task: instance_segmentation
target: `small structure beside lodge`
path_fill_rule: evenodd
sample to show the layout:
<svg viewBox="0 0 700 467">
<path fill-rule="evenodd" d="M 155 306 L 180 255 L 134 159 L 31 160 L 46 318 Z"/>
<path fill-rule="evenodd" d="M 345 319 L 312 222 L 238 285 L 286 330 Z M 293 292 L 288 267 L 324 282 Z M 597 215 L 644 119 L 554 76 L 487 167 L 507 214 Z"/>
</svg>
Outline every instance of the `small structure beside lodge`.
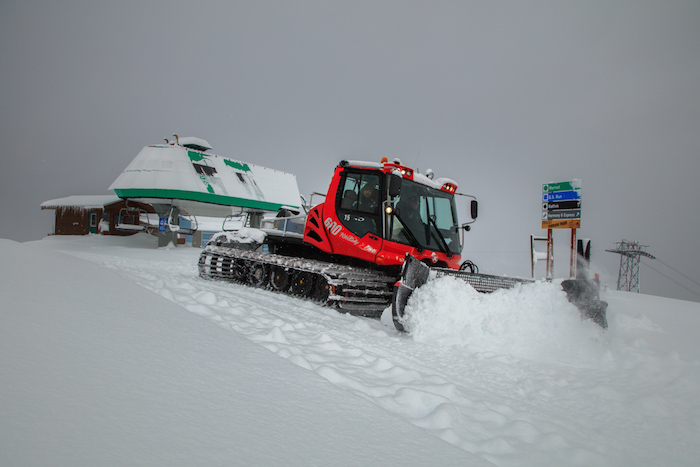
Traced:
<svg viewBox="0 0 700 467">
<path fill-rule="evenodd" d="M 126 236 L 144 230 L 144 215 L 147 220 L 149 215 L 154 218 L 157 226 L 157 216 L 154 210 L 150 205 L 122 199 L 114 195 L 95 195 L 89 196 L 76 195 L 46 201 L 40 205 L 42 210 L 55 209 L 55 221 L 52 235 L 77 235 L 98 234 Z"/>
</svg>

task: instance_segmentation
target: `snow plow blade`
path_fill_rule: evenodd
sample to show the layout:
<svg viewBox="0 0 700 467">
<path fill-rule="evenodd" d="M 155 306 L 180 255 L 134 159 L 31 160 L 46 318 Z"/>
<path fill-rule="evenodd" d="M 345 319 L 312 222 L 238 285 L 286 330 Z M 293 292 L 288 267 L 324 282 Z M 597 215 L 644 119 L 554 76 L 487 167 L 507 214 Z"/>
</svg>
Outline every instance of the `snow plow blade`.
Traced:
<svg viewBox="0 0 700 467">
<path fill-rule="evenodd" d="M 401 331 L 408 331 L 403 325 L 403 317 L 408 300 L 414 290 L 425 284 L 432 277 L 453 276 L 470 284 L 476 290 L 481 293 L 490 293 L 500 289 L 509 289 L 520 283 L 533 283 L 533 280 L 468 272 L 441 268 L 431 268 L 411 255 L 407 255 L 399 280 L 394 285 L 392 301 L 392 316 L 395 327 Z M 606 317 L 607 303 L 599 299 L 599 285 L 597 281 L 582 279 L 570 279 L 562 281 L 562 289 L 566 292 L 568 300 L 578 308 L 582 319 L 589 319 L 605 329 L 608 327 Z"/>
</svg>

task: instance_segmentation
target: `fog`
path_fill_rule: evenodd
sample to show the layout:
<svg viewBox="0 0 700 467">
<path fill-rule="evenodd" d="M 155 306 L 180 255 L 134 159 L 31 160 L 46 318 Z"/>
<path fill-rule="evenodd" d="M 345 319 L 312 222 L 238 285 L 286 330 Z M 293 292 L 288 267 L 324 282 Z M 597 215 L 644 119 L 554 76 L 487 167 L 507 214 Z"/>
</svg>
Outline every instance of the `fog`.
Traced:
<svg viewBox="0 0 700 467">
<path fill-rule="evenodd" d="M 484 271 L 529 275 L 529 235 L 545 235 L 540 224 L 542 183 L 582 179 L 582 221 L 578 236 L 592 239 L 594 266 L 614 289 L 620 256 L 605 252 L 623 238 L 640 242 L 666 264 L 644 260 L 640 271 L 642 292 L 698 301 L 700 249 L 695 240 L 699 228 L 700 117 L 700 2 L 591 1 L 587 2 L 393 1 L 119 2 L 111 4 L 78 1 L 1 2 L 0 7 L 0 132 L 2 149 L 0 237 L 21 241 L 39 239 L 51 232 L 52 211 L 42 212 L 38 206 L 45 200 L 76 194 L 107 194 L 109 185 L 145 145 L 161 142 L 175 133 L 207 139 L 219 154 L 297 174 L 301 192 L 325 191 L 334 166 L 343 158 L 377 160 L 384 156 L 457 180 L 461 192 L 478 196 L 481 216 L 467 236 L 464 257 L 477 259 Z M 557 273 L 567 273 L 569 230 L 555 231 Z"/>
</svg>

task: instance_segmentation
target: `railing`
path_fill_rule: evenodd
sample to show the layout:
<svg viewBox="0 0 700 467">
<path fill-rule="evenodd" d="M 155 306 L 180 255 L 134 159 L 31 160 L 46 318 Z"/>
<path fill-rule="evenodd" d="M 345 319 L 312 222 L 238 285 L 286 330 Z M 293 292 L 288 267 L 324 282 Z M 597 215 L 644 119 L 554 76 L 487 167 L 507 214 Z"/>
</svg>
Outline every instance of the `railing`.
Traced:
<svg viewBox="0 0 700 467">
<path fill-rule="evenodd" d="M 117 230 L 138 232 L 146 230 L 150 225 L 150 220 L 148 216 L 148 212 L 142 209 L 134 208 L 122 208 L 119 212 L 118 220 L 115 226 Z M 128 220 L 133 222 L 125 222 Z M 144 220 L 144 215 L 145 217 L 145 223 Z"/>
<path fill-rule="evenodd" d="M 260 229 L 269 234 L 279 236 L 285 237 L 289 236 L 294 237 L 298 237 L 303 236 L 304 228 L 306 219 L 306 215 L 295 215 L 297 216 L 284 217 L 268 218 L 262 220 Z"/>
</svg>

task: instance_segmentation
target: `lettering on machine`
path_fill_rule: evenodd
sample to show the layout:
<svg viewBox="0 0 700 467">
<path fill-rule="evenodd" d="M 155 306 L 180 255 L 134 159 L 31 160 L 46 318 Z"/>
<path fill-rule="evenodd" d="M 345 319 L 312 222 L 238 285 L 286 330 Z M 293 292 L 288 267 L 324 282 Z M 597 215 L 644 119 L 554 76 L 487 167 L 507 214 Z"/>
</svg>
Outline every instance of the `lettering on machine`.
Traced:
<svg viewBox="0 0 700 467">
<path fill-rule="evenodd" d="M 338 235 L 338 233 L 342 230 L 342 226 L 336 222 L 334 221 L 329 217 L 327 217 L 324 222 L 325 226 L 332 235 Z"/>
</svg>

